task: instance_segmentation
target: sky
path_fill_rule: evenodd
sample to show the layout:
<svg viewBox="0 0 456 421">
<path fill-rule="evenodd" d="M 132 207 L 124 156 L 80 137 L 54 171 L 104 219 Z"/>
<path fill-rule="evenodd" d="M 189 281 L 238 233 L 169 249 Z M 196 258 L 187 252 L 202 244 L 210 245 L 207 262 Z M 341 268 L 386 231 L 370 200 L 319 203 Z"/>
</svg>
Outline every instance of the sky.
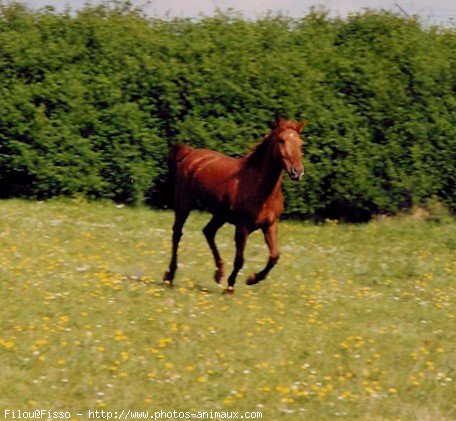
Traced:
<svg viewBox="0 0 456 421">
<path fill-rule="evenodd" d="M 186 17 L 196 17 L 200 14 L 211 15 L 217 9 L 226 10 L 230 8 L 242 12 L 248 19 L 263 15 L 269 11 L 280 12 L 292 17 L 299 17 L 305 15 L 312 6 L 321 6 L 333 15 L 344 16 L 351 12 L 355 12 L 367 8 L 391 10 L 404 15 L 419 15 L 425 24 L 441 24 L 452 27 L 456 27 L 456 0 L 451 0 L 131 0 L 133 4 L 142 6 L 145 11 L 153 16 L 164 17 L 168 12 L 171 16 Z M 84 3 L 96 4 L 101 0 L 19 0 L 32 7 L 41 7 L 47 5 L 54 6 L 57 10 L 61 10 L 68 6 L 73 10 L 83 7 Z"/>
</svg>

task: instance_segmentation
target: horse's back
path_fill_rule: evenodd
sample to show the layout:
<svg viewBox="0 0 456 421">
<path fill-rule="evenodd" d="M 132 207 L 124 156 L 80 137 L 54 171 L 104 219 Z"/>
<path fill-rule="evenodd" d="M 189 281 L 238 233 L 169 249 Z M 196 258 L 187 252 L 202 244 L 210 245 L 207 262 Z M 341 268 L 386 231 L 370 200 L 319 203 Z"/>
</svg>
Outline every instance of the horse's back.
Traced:
<svg viewBox="0 0 456 421">
<path fill-rule="evenodd" d="M 215 175 L 222 176 L 226 173 L 231 173 L 237 170 L 237 159 L 229 157 L 213 150 L 192 148 L 192 147 L 186 145 L 180 144 L 174 146 L 171 151 L 169 157 L 170 162 L 183 177 L 191 177 L 196 175 L 215 172 L 217 174 L 210 174 L 213 176 Z"/>
<path fill-rule="evenodd" d="M 232 186 L 235 176 L 239 171 L 239 159 L 232 158 L 215 151 L 204 149 L 197 149 L 184 145 L 175 145 L 170 153 L 170 170 L 173 170 L 175 174 L 175 190 L 176 200 L 189 200 L 198 206 L 206 209 L 210 211 L 215 211 L 227 199 L 227 195 L 232 190 Z"/>
</svg>

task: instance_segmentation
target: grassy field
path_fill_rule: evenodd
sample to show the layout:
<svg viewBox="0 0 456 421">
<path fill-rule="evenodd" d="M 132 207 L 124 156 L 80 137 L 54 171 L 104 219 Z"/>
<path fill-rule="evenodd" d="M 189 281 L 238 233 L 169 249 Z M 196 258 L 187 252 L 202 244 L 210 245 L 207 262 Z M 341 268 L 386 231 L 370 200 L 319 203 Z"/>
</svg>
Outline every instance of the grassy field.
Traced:
<svg viewBox="0 0 456 421">
<path fill-rule="evenodd" d="M 246 250 L 246 265 L 239 275 L 235 296 L 224 296 L 212 279 L 214 269 L 211 255 L 201 231 L 209 216 L 194 212 L 187 222 L 180 250 L 180 265 L 174 289 L 163 286 L 161 278 L 169 259 L 172 213 L 74 201 L 30 202 L 1 201 L 0 210 L 0 419 L 5 408 L 21 410 L 44 409 L 72 411 L 72 419 L 86 419 L 75 414 L 88 410 L 240 411 L 262 411 L 264 420 L 325 420 L 334 419 L 387 420 L 455 420 L 455 364 L 456 222 L 448 217 L 438 222 L 403 218 L 387 219 L 363 225 L 280 223 L 281 259 L 266 281 L 250 288 L 243 283 L 247 275 L 266 264 L 267 252 L 260 234 L 251 235 Z M 226 225 L 216 237 L 229 271 L 234 252 L 232 227 Z"/>
</svg>

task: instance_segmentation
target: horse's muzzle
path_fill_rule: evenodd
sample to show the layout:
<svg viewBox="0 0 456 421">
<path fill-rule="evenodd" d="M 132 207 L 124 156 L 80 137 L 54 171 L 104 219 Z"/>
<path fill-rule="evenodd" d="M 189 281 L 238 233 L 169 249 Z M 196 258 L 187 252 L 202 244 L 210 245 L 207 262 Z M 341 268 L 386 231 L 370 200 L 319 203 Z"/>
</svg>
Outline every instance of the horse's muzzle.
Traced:
<svg viewBox="0 0 456 421">
<path fill-rule="evenodd" d="M 293 181 L 299 181 L 302 177 L 304 173 L 304 169 L 305 168 L 301 167 L 292 166 L 288 173 L 290 177 Z"/>
</svg>

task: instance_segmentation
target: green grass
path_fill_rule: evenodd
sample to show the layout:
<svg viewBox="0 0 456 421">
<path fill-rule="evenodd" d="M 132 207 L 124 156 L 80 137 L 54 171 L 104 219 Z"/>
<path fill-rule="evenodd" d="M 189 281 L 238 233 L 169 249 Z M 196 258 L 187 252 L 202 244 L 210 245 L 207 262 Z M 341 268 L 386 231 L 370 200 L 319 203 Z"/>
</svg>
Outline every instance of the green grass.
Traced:
<svg viewBox="0 0 456 421">
<path fill-rule="evenodd" d="M 263 411 L 263 419 L 317 420 L 340 419 L 381 420 L 455 420 L 455 327 L 456 222 L 449 218 L 436 222 L 399 218 L 359 225 L 280 223 L 281 259 L 266 281 L 250 288 L 243 283 L 249 273 L 264 266 L 268 254 L 260 233 L 250 236 L 246 251 L 246 265 L 239 275 L 235 296 L 224 296 L 212 279 L 214 269 L 211 255 L 201 231 L 209 216 L 193 212 L 185 226 L 175 288 L 166 288 L 160 280 L 169 260 L 172 213 L 71 201 L 29 202 L 0 201 L 0 418 L 4 408 L 29 410 L 39 408 L 77 412 L 88 410 L 182 410 Z M 228 225 L 220 230 L 216 240 L 230 270 L 234 251 L 233 228 Z"/>
</svg>

